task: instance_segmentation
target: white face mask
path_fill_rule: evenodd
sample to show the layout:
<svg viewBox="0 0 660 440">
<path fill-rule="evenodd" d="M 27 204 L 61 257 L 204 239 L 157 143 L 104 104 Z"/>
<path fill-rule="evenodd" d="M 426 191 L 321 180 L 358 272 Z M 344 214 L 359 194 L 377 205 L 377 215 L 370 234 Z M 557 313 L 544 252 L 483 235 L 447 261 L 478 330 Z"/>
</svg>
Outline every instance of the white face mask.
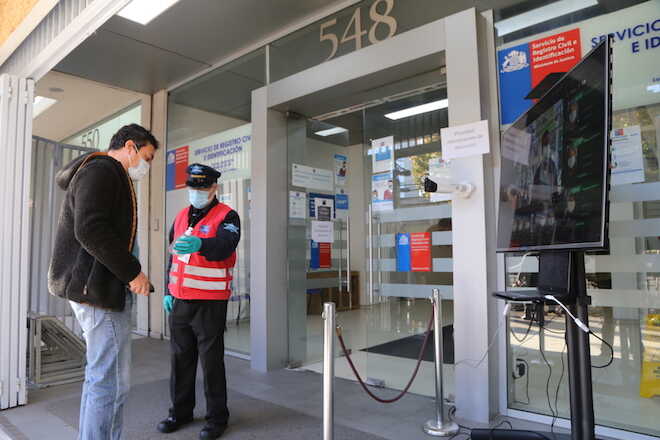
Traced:
<svg viewBox="0 0 660 440">
<path fill-rule="evenodd" d="M 576 156 L 570 156 L 568 160 L 568 165 L 571 169 L 572 168 L 575 166 L 576 162 Z"/>
<path fill-rule="evenodd" d="M 574 201 L 568 201 L 567 204 L 567 211 L 569 212 L 573 212 L 575 210 L 576 202 Z"/>
<path fill-rule="evenodd" d="M 150 164 L 145 160 L 141 157 L 139 155 L 137 147 L 134 147 L 140 159 L 140 161 L 137 166 L 129 167 L 128 170 L 129 175 L 134 181 L 138 181 L 145 177 L 148 173 L 150 169 Z"/>
</svg>

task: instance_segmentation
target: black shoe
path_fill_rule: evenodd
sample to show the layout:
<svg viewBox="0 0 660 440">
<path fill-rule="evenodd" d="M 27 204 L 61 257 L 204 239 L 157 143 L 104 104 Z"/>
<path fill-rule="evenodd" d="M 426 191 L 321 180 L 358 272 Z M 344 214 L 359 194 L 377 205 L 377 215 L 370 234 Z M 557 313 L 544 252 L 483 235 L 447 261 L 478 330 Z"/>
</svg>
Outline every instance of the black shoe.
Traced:
<svg viewBox="0 0 660 440">
<path fill-rule="evenodd" d="M 184 419 L 180 419 L 172 416 L 169 416 L 168 418 L 160 422 L 157 427 L 158 431 L 162 433 L 171 433 L 176 431 L 183 426 L 193 421 L 193 417 L 189 417 Z"/>
<path fill-rule="evenodd" d="M 200 432 L 199 436 L 200 440 L 216 439 L 222 436 L 226 429 L 226 425 L 217 425 L 207 424 Z"/>
</svg>

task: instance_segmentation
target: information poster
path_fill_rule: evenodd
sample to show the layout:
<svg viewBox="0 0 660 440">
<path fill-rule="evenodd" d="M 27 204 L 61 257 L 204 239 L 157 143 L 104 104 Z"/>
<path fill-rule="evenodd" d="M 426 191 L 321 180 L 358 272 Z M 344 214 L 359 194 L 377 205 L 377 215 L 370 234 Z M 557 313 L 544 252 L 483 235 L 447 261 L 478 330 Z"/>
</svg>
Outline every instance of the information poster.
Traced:
<svg viewBox="0 0 660 440">
<path fill-rule="evenodd" d="M 499 73 L 501 100 L 501 110 L 502 124 L 508 124 L 512 123 L 533 104 L 533 100 L 524 98 L 551 72 L 568 72 L 582 57 L 580 29 L 569 30 L 498 51 Z"/>
<path fill-rule="evenodd" d="M 345 186 L 348 174 L 348 158 L 346 155 L 337 154 L 336 153 L 334 157 L 335 161 L 335 185 L 340 186 Z"/>
<path fill-rule="evenodd" d="M 386 211 L 393 210 L 393 173 L 389 172 L 372 175 L 372 203 L 374 211 Z"/>
<path fill-rule="evenodd" d="M 197 163 L 209 166 L 222 173 L 222 180 L 250 178 L 251 125 L 246 124 L 241 126 L 234 128 L 193 141 L 188 145 L 168 151 L 167 156 L 166 183 L 166 190 L 170 191 L 185 188 L 185 171 L 188 165 Z"/>
<path fill-rule="evenodd" d="M 186 187 L 187 173 L 187 168 L 189 164 L 189 146 L 185 146 L 168 152 L 167 158 L 166 179 L 166 190 L 169 191 L 177 189 L 181 189 Z"/>
<path fill-rule="evenodd" d="M 331 221 L 319 221 L 313 220 L 311 223 L 311 237 L 313 241 L 320 243 L 333 243 L 334 239 L 334 223 Z"/>
<path fill-rule="evenodd" d="M 289 202 L 289 217 L 293 219 L 306 219 L 307 205 L 307 194 L 304 192 L 290 191 Z"/>
<path fill-rule="evenodd" d="M 373 173 L 392 172 L 394 168 L 394 137 L 392 136 L 382 138 L 373 140 L 372 145 L 373 169 Z"/>
<path fill-rule="evenodd" d="M 308 167 L 300 164 L 292 164 L 292 185 L 299 187 L 320 190 L 332 191 L 334 189 L 333 182 L 333 172 L 330 170 Z"/>
<path fill-rule="evenodd" d="M 488 120 L 483 120 L 478 122 L 443 128 L 441 129 L 442 149 L 443 158 L 447 160 L 475 156 L 490 153 Z"/>
<path fill-rule="evenodd" d="M 309 205 L 309 218 L 314 219 L 321 220 L 325 219 L 326 221 L 335 218 L 335 196 L 331 195 L 315 193 L 308 193 Z M 319 217 L 319 207 L 322 207 Z"/>
<path fill-rule="evenodd" d="M 331 268 L 331 251 L 332 247 L 330 243 L 318 243 L 310 239 L 311 246 L 310 244 L 310 268 L 313 269 Z"/>
<path fill-rule="evenodd" d="M 348 215 L 349 205 L 349 197 L 343 188 L 340 188 L 335 196 L 335 210 L 337 218 L 345 219 Z"/>
<path fill-rule="evenodd" d="M 431 233 L 425 232 L 421 233 L 410 233 L 411 270 L 414 272 L 428 272 L 432 271 L 431 244 Z"/>
<path fill-rule="evenodd" d="M 411 259 L 410 238 L 410 234 L 404 233 L 397 233 L 396 236 L 396 270 L 399 272 L 411 272 Z"/>
<path fill-rule="evenodd" d="M 611 170 L 612 184 L 618 185 L 645 182 L 644 160 L 641 137 L 641 127 L 637 125 L 614 130 L 612 134 L 612 166 Z"/>
</svg>

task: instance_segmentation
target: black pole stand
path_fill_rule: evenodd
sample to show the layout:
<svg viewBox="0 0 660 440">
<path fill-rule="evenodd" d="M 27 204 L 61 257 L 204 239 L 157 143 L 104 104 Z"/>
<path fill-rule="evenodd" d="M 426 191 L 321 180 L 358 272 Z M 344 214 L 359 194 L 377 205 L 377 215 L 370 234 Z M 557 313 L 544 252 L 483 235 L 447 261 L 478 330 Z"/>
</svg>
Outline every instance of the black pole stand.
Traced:
<svg viewBox="0 0 660 440">
<path fill-rule="evenodd" d="M 570 316 L 566 313 L 566 333 L 571 422 L 571 435 L 555 434 L 548 432 L 499 429 L 475 429 L 471 431 L 471 439 L 476 440 L 537 440 L 541 439 L 558 440 L 595 440 L 595 424 L 594 417 L 589 336 L 575 324 Z M 588 327 L 588 307 L 591 299 L 587 296 L 584 256 L 584 251 L 571 251 L 571 281 L 570 285 L 571 293 L 571 300 L 564 302 L 568 309 Z"/>
</svg>

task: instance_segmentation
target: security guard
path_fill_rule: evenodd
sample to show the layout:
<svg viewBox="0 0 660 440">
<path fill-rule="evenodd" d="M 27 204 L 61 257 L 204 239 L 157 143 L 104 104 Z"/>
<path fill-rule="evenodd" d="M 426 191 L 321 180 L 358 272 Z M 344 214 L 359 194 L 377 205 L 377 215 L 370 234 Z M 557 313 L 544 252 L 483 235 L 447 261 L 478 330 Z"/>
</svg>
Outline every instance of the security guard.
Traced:
<svg viewBox="0 0 660 440">
<path fill-rule="evenodd" d="M 235 251 L 240 239 L 240 219 L 237 213 L 216 199 L 217 181 L 221 174 L 209 166 L 194 164 L 187 168 L 190 206 L 182 210 L 177 216 L 169 234 L 169 243 L 173 243 L 169 274 L 169 295 L 164 296 L 164 308 L 170 315 L 171 361 L 171 375 L 170 388 L 172 403 L 168 418 L 159 423 L 158 430 L 163 433 L 171 433 L 193 420 L 197 363 L 198 356 L 201 360 L 204 377 L 204 387 L 207 406 L 206 424 L 200 433 L 200 439 L 217 439 L 223 434 L 227 426 L 229 414 L 227 406 L 226 381 L 224 362 L 224 333 L 226 322 L 228 300 L 231 295 L 232 270 L 236 261 Z"/>
</svg>

